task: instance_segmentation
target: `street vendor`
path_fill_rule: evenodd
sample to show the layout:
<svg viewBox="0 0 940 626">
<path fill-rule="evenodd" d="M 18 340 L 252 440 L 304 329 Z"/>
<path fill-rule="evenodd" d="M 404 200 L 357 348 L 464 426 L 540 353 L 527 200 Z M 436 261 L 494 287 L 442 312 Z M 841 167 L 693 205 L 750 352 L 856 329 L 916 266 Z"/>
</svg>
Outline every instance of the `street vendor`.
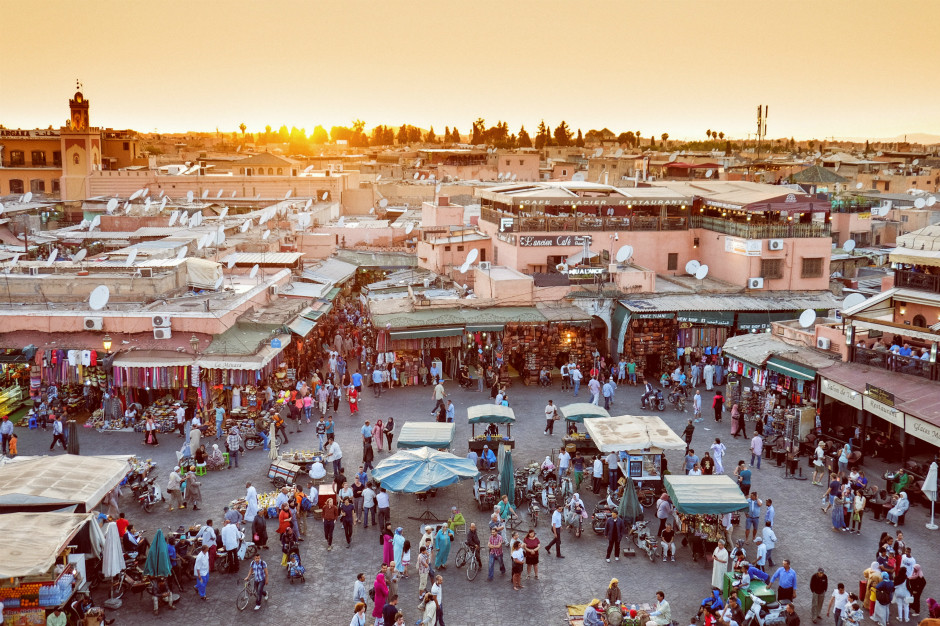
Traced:
<svg viewBox="0 0 940 626">
<path fill-rule="evenodd" d="M 489 449 L 488 445 L 484 445 L 482 452 L 482 459 L 483 468 L 481 469 L 487 470 L 495 468 L 497 462 L 496 457 L 492 450 Z"/>
<path fill-rule="evenodd" d="M 595 598 L 590 603 L 585 611 L 583 623 L 584 626 L 604 626 L 604 622 L 599 612 L 600 610 L 600 600 Z"/>
<path fill-rule="evenodd" d="M 466 525 L 466 520 L 462 513 L 460 513 L 457 507 L 453 505 L 452 509 L 452 513 L 448 521 L 448 526 L 452 531 L 458 528 Z"/>
</svg>

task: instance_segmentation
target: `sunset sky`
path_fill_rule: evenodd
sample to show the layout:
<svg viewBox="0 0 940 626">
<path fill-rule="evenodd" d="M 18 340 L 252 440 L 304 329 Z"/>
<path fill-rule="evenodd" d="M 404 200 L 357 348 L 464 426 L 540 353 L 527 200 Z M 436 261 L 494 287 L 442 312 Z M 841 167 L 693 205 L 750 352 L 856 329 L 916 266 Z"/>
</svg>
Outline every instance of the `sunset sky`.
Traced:
<svg viewBox="0 0 940 626">
<path fill-rule="evenodd" d="M 514 133 L 522 123 L 532 132 L 541 118 L 553 126 L 564 118 L 573 129 L 608 128 L 681 138 L 703 138 L 707 128 L 740 138 L 754 132 L 756 104 L 770 106 L 770 137 L 893 137 L 907 133 L 940 133 L 937 26 L 940 22 L 939 1 L 657 0 L 648 1 L 406 0 L 328 2 L 271 0 L 71 1 L 0 0 L 4 58 L 0 78 L 0 123 L 12 129 L 63 125 L 76 78 L 83 82 L 94 125 L 143 131 L 235 130 L 242 121 L 254 132 L 268 124 L 304 127 L 344 125 L 357 117 L 373 125 L 409 123 L 442 132 L 446 124 L 468 134 L 473 119 L 506 120 Z"/>
</svg>

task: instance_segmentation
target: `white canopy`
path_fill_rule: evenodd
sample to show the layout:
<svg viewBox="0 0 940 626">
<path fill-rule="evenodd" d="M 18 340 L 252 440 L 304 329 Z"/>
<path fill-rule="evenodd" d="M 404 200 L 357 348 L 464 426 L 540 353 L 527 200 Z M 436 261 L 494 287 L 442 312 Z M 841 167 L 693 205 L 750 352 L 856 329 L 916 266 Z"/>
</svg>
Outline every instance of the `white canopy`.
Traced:
<svg viewBox="0 0 940 626">
<path fill-rule="evenodd" d="M 5 464 L 0 469 L 0 510 L 9 510 L 75 506 L 79 513 L 89 512 L 99 505 L 106 494 L 121 482 L 130 468 L 127 462 L 115 457 L 80 456 L 68 454 L 50 457 L 32 457 Z"/>
<path fill-rule="evenodd" d="M 57 513 L 9 513 L 0 516 L 0 552 L 5 556 L 0 563 L 0 578 L 12 578 L 45 574 L 51 569 L 65 548 L 79 531 L 93 516 L 85 514 Z"/>
<path fill-rule="evenodd" d="M 629 452 L 675 450 L 685 450 L 686 442 L 682 439 L 658 416 L 641 416 L 626 415 L 622 416 L 584 420 L 584 425 L 591 438 L 601 452 L 614 452 L 625 451 Z"/>
</svg>

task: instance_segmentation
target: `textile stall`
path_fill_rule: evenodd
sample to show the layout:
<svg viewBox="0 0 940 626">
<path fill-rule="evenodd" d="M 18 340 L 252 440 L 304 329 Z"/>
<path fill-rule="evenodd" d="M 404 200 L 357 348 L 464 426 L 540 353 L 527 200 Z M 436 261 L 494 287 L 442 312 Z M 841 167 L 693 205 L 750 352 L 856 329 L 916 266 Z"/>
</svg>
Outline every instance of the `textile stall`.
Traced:
<svg viewBox="0 0 940 626">
<path fill-rule="evenodd" d="M 145 351 L 118 352 L 113 361 L 113 383 L 115 387 L 123 389 L 150 390 L 172 390 L 188 388 L 191 384 L 193 357 L 187 354 L 168 351 Z"/>
</svg>

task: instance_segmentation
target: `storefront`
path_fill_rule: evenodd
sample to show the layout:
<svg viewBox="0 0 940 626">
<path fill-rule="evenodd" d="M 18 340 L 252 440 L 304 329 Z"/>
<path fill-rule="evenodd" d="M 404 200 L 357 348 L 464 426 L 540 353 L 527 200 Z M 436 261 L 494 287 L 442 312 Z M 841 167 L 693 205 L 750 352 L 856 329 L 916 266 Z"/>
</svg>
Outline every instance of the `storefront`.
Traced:
<svg viewBox="0 0 940 626">
<path fill-rule="evenodd" d="M 620 352 L 626 360 L 635 362 L 637 372 L 656 380 L 662 372 L 672 371 L 678 365 L 677 352 L 675 345 L 678 328 L 675 312 L 632 312 L 625 321 L 626 333 Z"/>
</svg>

